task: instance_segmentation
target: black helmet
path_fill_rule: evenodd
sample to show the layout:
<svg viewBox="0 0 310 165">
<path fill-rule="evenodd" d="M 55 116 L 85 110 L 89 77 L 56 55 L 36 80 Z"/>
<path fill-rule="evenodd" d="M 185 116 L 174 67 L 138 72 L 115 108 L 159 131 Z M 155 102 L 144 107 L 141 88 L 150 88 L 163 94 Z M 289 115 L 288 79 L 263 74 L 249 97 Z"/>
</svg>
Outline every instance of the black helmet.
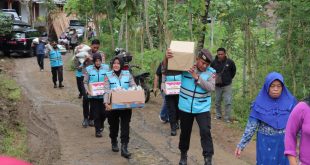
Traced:
<svg viewBox="0 0 310 165">
<path fill-rule="evenodd" d="M 123 52 L 124 52 L 126 51 L 122 48 L 115 48 L 114 52 L 116 56 Z"/>
</svg>

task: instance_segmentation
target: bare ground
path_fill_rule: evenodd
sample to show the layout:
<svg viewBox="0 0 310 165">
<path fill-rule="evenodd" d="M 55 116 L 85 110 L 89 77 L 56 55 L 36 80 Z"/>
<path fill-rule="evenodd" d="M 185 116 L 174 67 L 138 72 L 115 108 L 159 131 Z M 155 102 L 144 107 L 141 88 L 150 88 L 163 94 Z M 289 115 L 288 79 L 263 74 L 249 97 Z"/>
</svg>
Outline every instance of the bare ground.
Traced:
<svg viewBox="0 0 310 165">
<path fill-rule="evenodd" d="M 120 165 L 124 164 L 145 165 L 159 165 L 178 164 L 180 154 L 178 148 L 179 137 L 170 137 L 170 124 L 163 124 L 159 121 L 158 116 L 161 105 L 161 97 L 152 97 L 151 100 L 144 109 L 137 109 L 133 111 L 131 126 L 129 149 L 133 154 L 132 159 L 128 160 L 121 157 L 119 153 L 112 152 L 109 136 L 108 123 L 106 122 L 103 134 L 103 138 L 95 138 L 95 132 L 93 127 L 82 128 L 81 123 L 83 118 L 82 113 L 81 100 L 77 98 L 77 91 L 74 73 L 65 69 L 64 74 L 64 83 L 65 87 L 62 89 L 54 89 L 51 79 L 51 74 L 49 65 L 49 61 L 45 58 L 45 72 L 40 72 L 35 58 L 20 58 L 15 60 L 15 76 L 18 82 L 22 87 L 24 94 L 23 104 L 21 107 L 25 119 L 29 137 L 29 154 L 31 162 L 36 165 Z M 212 131 L 215 153 L 213 161 L 215 165 L 238 165 L 255 164 L 255 143 L 252 142 L 245 151 L 241 159 L 235 158 L 233 154 L 236 145 L 242 135 L 242 131 L 221 121 L 212 120 Z M 203 164 L 203 160 L 198 129 L 196 122 L 192 133 L 188 164 Z M 66 62 L 70 57 L 67 55 L 64 58 Z"/>
</svg>

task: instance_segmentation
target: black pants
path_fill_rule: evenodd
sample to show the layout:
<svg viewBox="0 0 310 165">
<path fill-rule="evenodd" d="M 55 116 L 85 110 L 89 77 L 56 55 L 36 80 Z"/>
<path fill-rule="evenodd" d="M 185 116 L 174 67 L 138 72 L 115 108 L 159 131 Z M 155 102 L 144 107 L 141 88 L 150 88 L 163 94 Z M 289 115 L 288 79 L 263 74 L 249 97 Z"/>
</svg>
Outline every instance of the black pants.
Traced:
<svg viewBox="0 0 310 165">
<path fill-rule="evenodd" d="M 77 86 L 79 93 L 80 97 L 81 96 L 83 95 L 84 85 L 84 81 L 83 83 L 84 76 L 80 76 L 82 77 L 76 77 Z"/>
<path fill-rule="evenodd" d="M 119 125 L 121 125 L 121 133 L 120 140 L 121 138 L 121 143 L 126 143 L 126 145 L 129 141 L 130 124 L 132 113 L 132 109 L 126 109 L 122 110 L 113 110 L 109 112 L 108 118 L 108 122 L 110 126 L 110 134 L 111 142 L 116 144 L 119 130 Z"/>
<path fill-rule="evenodd" d="M 94 120 L 94 112 L 92 108 L 90 108 L 90 103 L 88 102 L 90 102 L 85 90 L 84 84 L 83 82 L 84 76 L 80 77 L 76 77 L 77 81 L 77 86 L 80 93 L 83 97 L 83 113 L 84 119 L 93 120 Z"/>
<path fill-rule="evenodd" d="M 40 68 L 40 69 L 44 69 L 44 54 L 37 54 L 37 62 Z"/>
<path fill-rule="evenodd" d="M 178 105 L 179 95 L 167 95 L 165 96 L 166 102 L 166 106 L 168 110 L 169 120 L 169 121 L 171 125 L 171 126 L 175 126 L 175 125 L 177 122 L 179 118 L 179 110 Z"/>
<path fill-rule="evenodd" d="M 193 114 L 180 111 L 181 129 L 179 145 L 179 148 L 181 152 L 187 152 L 189 148 L 193 122 L 195 117 L 199 126 L 200 132 L 201 141 L 201 145 L 203 150 L 202 155 L 205 156 L 211 156 L 214 154 L 213 143 L 210 130 L 211 130 L 211 123 L 210 112 L 206 112 L 198 114 Z"/>
<path fill-rule="evenodd" d="M 90 98 L 90 108 L 93 109 L 94 113 L 94 117 L 95 131 L 98 132 L 99 132 L 101 128 L 102 130 L 104 127 L 104 122 L 106 118 L 105 107 L 103 103 L 103 99 L 102 98 L 100 99 L 94 98 Z"/>
<path fill-rule="evenodd" d="M 90 107 L 90 100 L 87 95 L 83 95 L 83 113 L 84 119 L 93 120 L 94 120 L 94 111 L 92 107 Z"/>
<path fill-rule="evenodd" d="M 54 84 L 56 84 L 57 80 L 57 77 L 60 84 L 61 82 L 62 84 L 63 78 L 63 66 L 57 66 L 59 67 L 54 67 L 50 68 L 52 69 L 52 79 Z"/>
</svg>

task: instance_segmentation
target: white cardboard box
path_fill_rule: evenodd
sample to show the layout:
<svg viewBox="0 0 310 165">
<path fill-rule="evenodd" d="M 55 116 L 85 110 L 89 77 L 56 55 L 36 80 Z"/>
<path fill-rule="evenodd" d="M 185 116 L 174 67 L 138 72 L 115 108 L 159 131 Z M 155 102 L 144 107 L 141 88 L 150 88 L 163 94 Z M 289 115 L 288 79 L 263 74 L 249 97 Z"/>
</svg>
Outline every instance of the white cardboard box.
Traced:
<svg viewBox="0 0 310 165">
<path fill-rule="evenodd" d="M 188 71 L 194 64 L 195 56 L 195 44 L 194 42 L 182 41 L 171 41 L 170 48 L 172 52 L 174 57 L 169 59 L 168 60 L 168 70 L 184 71 Z"/>
</svg>

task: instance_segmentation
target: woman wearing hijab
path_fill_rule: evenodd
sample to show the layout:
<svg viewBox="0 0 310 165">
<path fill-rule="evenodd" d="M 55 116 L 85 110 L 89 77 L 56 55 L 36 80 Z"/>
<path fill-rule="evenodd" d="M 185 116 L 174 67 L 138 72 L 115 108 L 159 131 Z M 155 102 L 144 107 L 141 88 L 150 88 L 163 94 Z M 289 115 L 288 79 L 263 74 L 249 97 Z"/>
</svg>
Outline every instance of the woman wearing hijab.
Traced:
<svg viewBox="0 0 310 165">
<path fill-rule="evenodd" d="M 132 109 L 123 109 L 119 110 L 113 110 L 109 112 L 108 118 L 108 122 L 110 126 L 110 135 L 112 147 L 112 151 L 114 152 L 118 152 L 119 151 L 118 144 L 118 140 L 117 140 L 119 129 L 119 125 L 121 125 L 121 137 L 120 135 L 121 143 L 121 156 L 125 157 L 126 158 L 130 158 L 131 154 L 127 149 L 129 140 L 129 138 L 130 122 L 132 114 Z M 112 89 L 119 88 L 127 89 L 130 87 L 136 86 L 133 77 L 128 70 L 122 70 L 124 63 L 119 57 L 115 57 L 111 62 L 112 71 L 106 73 L 107 77 L 105 80 L 105 91 L 106 93 L 104 98 L 104 102 L 107 110 L 111 110 L 111 107 L 109 98 L 108 94 Z"/>
<path fill-rule="evenodd" d="M 89 65 L 86 69 L 84 77 L 84 86 L 90 102 L 90 107 L 94 112 L 95 135 L 95 136 L 99 138 L 102 137 L 102 133 L 104 126 L 104 122 L 106 118 L 104 105 L 102 104 L 103 100 L 103 95 L 95 96 L 90 96 L 89 85 L 91 83 L 100 82 L 104 82 L 106 72 L 110 69 L 109 68 L 106 64 L 102 64 L 102 57 L 100 53 L 97 53 L 93 54 L 93 65 Z"/>
<path fill-rule="evenodd" d="M 286 124 L 290 114 L 297 101 L 293 95 L 289 91 L 286 87 L 284 83 L 283 77 L 280 73 L 272 72 L 267 75 L 265 82 L 263 87 L 254 101 L 251 106 L 251 111 L 245 131 L 235 151 L 235 156 L 240 157 L 242 151 L 250 141 L 253 136 L 255 132 L 257 132 L 256 153 L 256 165 L 274 165 L 278 164 L 285 165 L 289 165 L 288 159 L 284 156 L 284 137 Z"/>
<path fill-rule="evenodd" d="M 285 154 L 288 158 L 290 162 L 290 165 L 297 165 L 297 154 L 296 150 L 297 142 L 297 135 L 300 131 L 300 135 L 299 152 L 299 161 L 301 165 L 310 165 L 310 96 L 309 94 L 308 98 L 303 101 L 302 101 L 295 106 L 288 120 L 287 127 L 286 125 L 285 142 Z"/>
</svg>

